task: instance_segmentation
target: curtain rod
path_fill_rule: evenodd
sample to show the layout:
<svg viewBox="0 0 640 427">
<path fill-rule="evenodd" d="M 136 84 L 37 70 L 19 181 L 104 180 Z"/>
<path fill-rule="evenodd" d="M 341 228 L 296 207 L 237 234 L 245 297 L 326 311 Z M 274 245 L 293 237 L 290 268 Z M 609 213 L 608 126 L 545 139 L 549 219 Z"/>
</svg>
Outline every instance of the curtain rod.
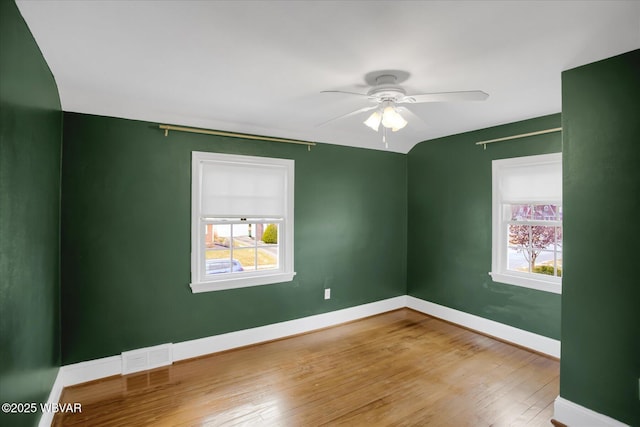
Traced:
<svg viewBox="0 0 640 427">
<path fill-rule="evenodd" d="M 176 131 L 212 135 L 225 136 L 237 138 L 242 138 L 256 140 L 287 143 L 302 145 L 306 145 L 310 152 L 311 147 L 317 144 L 313 142 L 281 138 L 267 137 L 255 135 L 239 133 L 221 131 L 197 128 L 168 125 L 164 125 L 160 124 L 159 128 L 165 130 L 165 137 L 168 136 L 169 131 Z"/>
<path fill-rule="evenodd" d="M 483 145 L 486 151 L 486 144 L 497 142 L 526 137 L 543 134 L 562 131 L 562 127 L 557 128 L 549 129 L 538 131 L 522 134 L 515 135 L 511 136 L 488 140 L 477 142 L 476 141 L 475 145 Z"/>
</svg>

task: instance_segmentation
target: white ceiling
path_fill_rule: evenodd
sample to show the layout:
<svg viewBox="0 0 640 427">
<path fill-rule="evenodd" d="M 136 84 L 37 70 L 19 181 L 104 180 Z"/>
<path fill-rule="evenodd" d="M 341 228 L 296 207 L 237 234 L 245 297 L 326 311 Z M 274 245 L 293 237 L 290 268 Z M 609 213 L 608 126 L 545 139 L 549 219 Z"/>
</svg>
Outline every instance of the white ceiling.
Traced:
<svg viewBox="0 0 640 427">
<path fill-rule="evenodd" d="M 319 123 L 368 105 L 368 100 L 319 91 L 333 89 L 366 92 L 364 77 L 368 72 L 386 69 L 404 70 L 412 74 L 404 84 L 409 93 L 480 90 L 491 94 L 486 102 L 412 104 L 411 108 L 425 123 L 409 119 L 408 127 L 390 136 L 389 150 L 405 153 L 421 141 L 561 111 L 561 71 L 640 48 L 640 1 L 233 1 L 51 1 L 17 0 L 17 4 L 50 67 L 58 85 L 63 110 L 110 116 L 385 150 L 380 135 L 361 124 L 368 112 L 318 127 Z"/>
</svg>

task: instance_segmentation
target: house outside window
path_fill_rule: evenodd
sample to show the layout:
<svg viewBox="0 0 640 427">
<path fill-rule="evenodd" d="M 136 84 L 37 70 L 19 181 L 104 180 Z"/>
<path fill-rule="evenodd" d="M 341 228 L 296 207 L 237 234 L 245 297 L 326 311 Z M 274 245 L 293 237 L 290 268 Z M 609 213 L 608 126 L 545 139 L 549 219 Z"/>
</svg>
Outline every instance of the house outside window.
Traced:
<svg viewBox="0 0 640 427">
<path fill-rule="evenodd" d="M 192 152 L 192 233 L 191 288 L 194 293 L 292 281 L 294 275 L 293 258 L 294 160 L 198 152 Z"/>
<path fill-rule="evenodd" d="M 494 281 L 556 293 L 561 293 L 563 236 L 562 229 L 562 160 L 561 153 L 550 154 L 498 160 L 492 161 L 492 266 L 491 275 Z"/>
</svg>

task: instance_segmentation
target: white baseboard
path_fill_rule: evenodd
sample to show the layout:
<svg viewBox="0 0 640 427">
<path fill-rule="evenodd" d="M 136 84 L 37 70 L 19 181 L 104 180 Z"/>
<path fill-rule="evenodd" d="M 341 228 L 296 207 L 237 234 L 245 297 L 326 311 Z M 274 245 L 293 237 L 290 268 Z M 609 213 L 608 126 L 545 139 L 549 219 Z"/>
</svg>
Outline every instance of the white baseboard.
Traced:
<svg viewBox="0 0 640 427">
<path fill-rule="evenodd" d="M 173 357 L 174 361 L 182 360 L 222 351 L 277 339 L 328 327 L 382 313 L 406 307 L 405 295 L 335 311 L 268 325 L 184 342 L 173 344 Z"/>
<path fill-rule="evenodd" d="M 173 362 L 196 357 L 231 349 L 268 341 L 315 330 L 406 307 L 406 295 L 388 299 L 339 310 L 287 321 L 209 337 L 176 343 L 173 344 Z M 60 368 L 62 379 L 62 385 L 66 387 L 110 376 L 122 374 L 122 356 L 118 355 L 64 366 Z"/>
<path fill-rule="evenodd" d="M 554 419 L 570 427 L 628 427 L 627 425 L 605 415 L 596 412 L 558 396 L 554 402 Z"/>
<path fill-rule="evenodd" d="M 122 357 L 118 355 L 68 365 L 64 365 L 61 369 L 63 374 L 63 383 L 65 387 L 82 383 L 121 374 L 122 372 Z"/>
<path fill-rule="evenodd" d="M 556 358 L 560 358 L 560 341 L 494 321 L 434 303 L 410 296 L 407 296 L 407 307 L 415 310 L 465 327 L 506 341 Z"/>
<path fill-rule="evenodd" d="M 45 403 L 55 405 L 60 401 L 60 397 L 64 387 L 63 380 L 63 370 L 61 366 L 57 372 L 56 378 L 52 387 L 51 391 L 47 400 Z M 40 419 L 38 425 L 40 427 L 48 427 L 52 424 L 55 413 L 47 411 L 43 411 Z"/>
</svg>

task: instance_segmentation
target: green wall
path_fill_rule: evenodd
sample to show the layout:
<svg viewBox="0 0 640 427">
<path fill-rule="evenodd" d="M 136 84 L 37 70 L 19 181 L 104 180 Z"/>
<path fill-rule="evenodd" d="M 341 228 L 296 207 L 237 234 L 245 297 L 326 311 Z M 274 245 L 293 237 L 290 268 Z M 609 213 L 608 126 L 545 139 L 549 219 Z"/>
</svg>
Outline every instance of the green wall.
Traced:
<svg viewBox="0 0 640 427">
<path fill-rule="evenodd" d="M 408 154 L 408 294 L 432 302 L 556 339 L 560 339 L 560 295 L 493 282 L 488 274 L 491 269 L 491 187 L 491 160 L 563 151 L 561 133 L 553 133 L 487 145 L 486 151 L 474 142 L 551 128 L 560 127 L 560 114 L 543 117 L 446 137 L 417 144 Z"/>
<path fill-rule="evenodd" d="M 564 72 L 562 78 L 564 145 L 563 167 L 564 179 L 565 250 L 564 265 L 564 291 L 562 305 L 562 346 L 560 395 L 571 401 L 629 424 L 640 426 L 639 380 L 640 376 L 640 297 L 637 242 L 640 213 L 640 49 L 626 54 Z"/>
<path fill-rule="evenodd" d="M 0 314 L 0 402 L 41 402 L 48 397 L 60 363 L 59 301 L 59 252 L 60 166 L 62 117 L 56 84 L 46 63 L 13 1 L 0 0 Z M 13 415 L 0 414 L 0 424 L 15 426 L 35 424 L 39 418 L 37 414 Z"/>
<path fill-rule="evenodd" d="M 172 132 L 168 137 L 153 123 L 69 113 L 65 113 L 62 191 L 62 360 L 66 364 L 118 354 L 122 351 L 168 342 L 178 342 L 317 314 L 406 294 L 406 155 L 325 144 L 318 145 L 309 152 L 303 146 Z M 190 157 L 193 150 L 288 158 L 295 160 L 295 279 L 288 283 L 196 294 L 190 291 Z M 332 288 L 331 300 L 323 300 L 324 287 Z"/>
</svg>

